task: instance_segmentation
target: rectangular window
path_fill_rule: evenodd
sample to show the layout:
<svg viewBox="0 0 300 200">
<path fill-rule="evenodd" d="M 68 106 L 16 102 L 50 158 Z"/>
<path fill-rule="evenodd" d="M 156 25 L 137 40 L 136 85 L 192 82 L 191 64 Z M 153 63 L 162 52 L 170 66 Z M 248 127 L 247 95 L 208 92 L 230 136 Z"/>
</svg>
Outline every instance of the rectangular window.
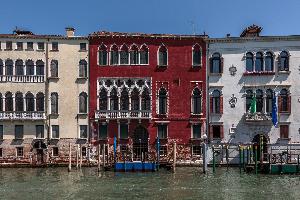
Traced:
<svg viewBox="0 0 300 200">
<path fill-rule="evenodd" d="M 80 50 L 82 51 L 86 51 L 87 50 L 86 45 L 86 43 L 80 43 Z"/>
<path fill-rule="evenodd" d="M 86 157 L 87 155 L 87 148 L 85 147 L 80 147 L 82 148 L 81 151 L 82 155 L 81 153 L 82 157 Z"/>
<path fill-rule="evenodd" d="M 33 42 L 27 42 L 27 50 L 33 50 Z"/>
<path fill-rule="evenodd" d="M 127 139 L 128 137 L 128 124 L 120 124 L 120 138 L 123 139 Z"/>
<path fill-rule="evenodd" d="M 167 137 L 167 125 L 163 124 L 161 124 L 157 126 L 158 130 L 158 138 L 161 139 L 166 139 Z"/>
<path fill-rule="evenodd" d="M 41 42 L 36 43 L 38 44 L 38 50 L 44 50 L 44 44 L 45 43 Z"/>
<path fill-rule="evenodd" d="M 12 50 L 12 41 L 6 41 L 6 50 Z"/>
<path fill-rule="evenodd" d="M 52 42 L 52 51 L 58 51 L 58 42 Z"/>
<path fill-rule="evenodd" d="M 201 138 L 201 124 L 195 124 L 197 125 L 192 125 L 193 138 Z"/>
<path fill-rule="evenodd" d="M 23 42 L 17 42 L 17 50 L 23 50 Z"/>
<path fill-rule="evenodd" d="M 107 137 L 107 124 L 100 124 L 99 127 L 99 139 L 106 139 Z"/>
<path fill-rule="evenodd" d="M 23 130 L 24 132 L 23 128 L 23 125 L 15 125 L 15 139 L 23 139 L 24 134 Z"/>
<path fill-rule="evenodd" d="M 217 139 L 221 138 L 221 126 L 217 125 L 213 125 L 212 128 L 213 134 L 213 138 Z"/>
<path fill-rule="evenodd" d="M 23 157 L 24 153 L 23 155 L 23 147 L 17 147 L 16 149 L 17 153 L 16 151 L 17 155 L 17 157 Z"/>
<path fill-rule="evenodd" d="M 59 138 L 59 126 L 57 125 L 52 125 L 52 138 Z"/>
<path fill-rule="evenodd" d="M 288 139 L 289 137 L 289 125 L 280 125 L 280 138 L 283 139 Z"/>
<path fill-rule="evenodd" d="M 83 139 L 87 138 L 87 132 L 88 126 L 86 125 L 80 125 L 80 138 L 85 138 Z"/>
<path fill-rule="evenodd" d="M 44 125 L 36 125 L 36 138 L 44 138 Z"/>
<path fill-rule="evenodd" d="M 0 157 L 3 157 L 3 151 L 1 147 L 0 150 Z"/>
<path fill-rule="evenodd" d="M 57 157 L 59 154 L 59 148 L 57 147 L 53 147 L 52 150 L 52 156 Z"/>
<path fill-rule="evenodd" d="M 195 156 L 201 156 L 202 153 L 201 149 L 202 150 L 201 146 L 199 145 L 193 145 L 192 148 L 192 155 Z"/>
<path fill-rule="evenodd" d="M 107 51 L 100 50 L 99 53 L 99 65 L 107 65 Z"/>
<path fill-rule="evenodd" d="M 0 125 L 0 140 L 3 140 L 3 125 Z"/>
</svg>

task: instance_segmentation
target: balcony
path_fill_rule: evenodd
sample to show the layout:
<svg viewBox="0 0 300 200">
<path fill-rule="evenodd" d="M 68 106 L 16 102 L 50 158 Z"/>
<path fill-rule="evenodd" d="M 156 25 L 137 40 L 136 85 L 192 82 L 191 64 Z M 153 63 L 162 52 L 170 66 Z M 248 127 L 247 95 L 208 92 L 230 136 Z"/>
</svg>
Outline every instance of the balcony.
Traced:
<svg viewBox="0 0 300 200">
<path fill-rule="evenodd" d="M 0 82 L 7 82 L 24 83 L 40 83 L 44 82 L 44 75 L 1 75 L 0 78 Z"/>
<path fill-rule="evenodd" d="M 245 114 L 245 121 L 248 122 L 268 122 L 272 120 L 272 116 L 271 118 L 270 114 L 266 113 L 262 113 L 258 112 L 254 113 L 248 113 L 250 112 L 246 113 Z"/>
<path fill-rule="evenodd" d="M 0 120 L 42 120 L 46 119 L 46 117 L 45 112 L 31 111 L 1 111 L 0 114 Z"/>
<path fill-rule="evenodd" d="M 97 110 L 95 113 L 95 119 L 149 119 L 152 117 L 151 112 L 151 110 L 141 110 L 135 111 L 123 110 L 119 111 L 107 110 Z"/>
</svg>

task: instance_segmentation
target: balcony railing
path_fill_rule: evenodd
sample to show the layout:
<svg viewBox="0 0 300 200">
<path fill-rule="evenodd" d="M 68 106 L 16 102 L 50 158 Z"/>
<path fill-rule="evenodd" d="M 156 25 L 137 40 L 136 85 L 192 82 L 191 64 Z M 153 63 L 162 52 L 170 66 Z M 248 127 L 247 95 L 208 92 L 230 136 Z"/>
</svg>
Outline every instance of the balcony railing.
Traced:
<svg viewBox="0 0 300 200">
<path fill-rule="evenodd" d="M 139 110 L 135 111 L 125 110 L 118 111 L 106 110 L 97 110 L 95 113 L 95 119 L 150 119 L 152 115 L 150 110 Z"/>
<path fill-rule="evenodd" d="M 33 111 L 1 111 L 0 114 L 0 120 L 42 120 L 46 119 L 46 117 L 45 112 Z"/>
<path fill-rule="evenodd" d="M 26 83 L 37 83 L 44 82 L 44 75 L 0 75 L 0 82 L 9 82 Z"/>
<path fill-rule="evenodd" d="M 257 112 L 255 113 L 251 113 L 247 112 L 249 113 L 245 113 L 245 118 L 246 122 L 259 122 L 270 121 L 272 120 L 272 116 L 271 118 L 270 114 Z"/>
</svg>

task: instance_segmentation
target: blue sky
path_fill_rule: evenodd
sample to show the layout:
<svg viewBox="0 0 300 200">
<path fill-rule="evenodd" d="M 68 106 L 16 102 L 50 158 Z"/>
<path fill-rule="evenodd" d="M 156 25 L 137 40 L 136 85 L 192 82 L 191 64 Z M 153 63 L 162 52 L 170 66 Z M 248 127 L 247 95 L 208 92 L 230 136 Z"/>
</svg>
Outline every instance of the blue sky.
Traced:
<svg viewBox="0 0 300 200">
<path fill-rule="evenodd" d="M 64 34 L 64 28 L 67 26 L 72 26 L 76 28 L 76 34 L 81 35 L 85 35 L 95 31 L 101 30 L 127 32 L 163 33 L 186 34 L 201 33 L 206 32 L 211 37 L 224 37 L 228 32 L 233 36 L 238 36 L 241 32 L 243 28 L 254 23 L 263 27 L 263 35 L 300 35 L 300 28 L 299 24 L 300 16 L 300 0 L 204 0 L 83 0 L 5 0 L 1 0 L 1 10 L 0 33 L 11 33 L 15 26 L 25 28 L 39 34 Z"/>
</svg>

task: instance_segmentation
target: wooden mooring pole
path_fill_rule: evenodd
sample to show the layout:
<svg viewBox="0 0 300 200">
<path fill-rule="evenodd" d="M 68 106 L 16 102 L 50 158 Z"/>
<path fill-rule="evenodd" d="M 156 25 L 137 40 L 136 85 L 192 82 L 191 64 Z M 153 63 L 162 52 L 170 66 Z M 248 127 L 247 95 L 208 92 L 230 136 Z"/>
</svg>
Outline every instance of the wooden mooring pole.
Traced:
<svg viewBox="0 0 300 200">
<path fill-rule="evenodd" d="M 71 143 L 69 143 L 69 159 L 68 172 L 71 172 Z"/>
<path fill-rule="evenodd" d="M 174 142 L 173 145 L 173 172 L 175 172 L 176 162 L 176 142 Z"/>
<path fill-rule="evenodd" d="M 100 157 L 101 151 L 101 147 L 99 143 L 98 146 L 98 172 L 100 172 L 100 164 L 101 158 Z"/>
<path fill-rule="evenodd" d="M 77 143 L 76 148 L 76 168 L 78 171 L 79 165 L 79 147 Z"/>
<path fill-rule="evenodd" d="M 82 144 L 80 144 L 80 170 L 82 166 Z"/>
<path fill-rule="evenodd" d="M 207 171 L 207 144 L 204 142 L 203 142 L 202 146 L 203 152 L 202 150 L 203 154 L 203 173 L 206 173 Z"/>
<path fill-rule="evenodd" d="M 105 170 L 105 166 L 106 162 L 105 158 L 106 150 L 106 144 L 103 144 L 103 152 L 102 150 L 103 155 L 102 160 L 103 158 L 103 172 Z"/>
</svg>

